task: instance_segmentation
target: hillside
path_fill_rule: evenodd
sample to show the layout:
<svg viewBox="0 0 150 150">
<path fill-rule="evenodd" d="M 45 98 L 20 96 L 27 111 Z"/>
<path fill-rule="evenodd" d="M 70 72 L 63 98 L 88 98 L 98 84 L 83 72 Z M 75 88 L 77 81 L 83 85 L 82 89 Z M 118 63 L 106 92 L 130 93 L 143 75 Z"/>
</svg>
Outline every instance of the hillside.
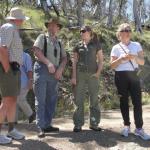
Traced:
<svg viewBox="0 0 150 150">
<path fill-rule="evenodd" d="M 113 76 L 114 78 L 114 72 L 110 69 L 109 62 L 109 57 L 112 46 L 118 42 L 116 37 L 116 33 L 117 27 L 114 27 L 110 29 L 106 28 L 105 26 L 98 23 L 93 26 L 93 30 L 97 33 L 101 41 L 104 53 L 104 69 L 102 73 L 102 77 L 100 79 L 100 95 L 99 97 L 102 103 L 105 108 L 114 108 L 118 107 L 118 98 L 116 93 L 116 89 L 114 85 Z M 24 28 L 33 28 L 36 30 L 31 30 L 23 31 L 22 35 L 24 40 L 24 45 L 25 49 L 27 48 L 31 48 L 34 41 L 38 34 L 45 31 L 44 22 L 45 18 L 43 12 L 39 10 L 32 8 L 23 8 L 26 13 L 31 19 L 31 20 L 27 22 L 24 26 Z M 133 31 L 133 36 L 132 40 L 135 41 L 139 41 L 144 49 L 146 61 L 146 65 L 141 69 L 143 70 L 140 75 L 144 82 L 143 90 L 147 93 L 143 93 L 144 97 L 143 103 L 148 103 L 149 95 L 147 92 L 149 93 L 150 89 L 150 70 L 149 72 L 150 62 L 150 31 L 144 29 L 144 33 L 142 35 Z M 68 28 L 64 27 L 61 32 L 60 34 L 60 38 L 61 38 L 64 44 L 65 49 L 70 53 L 77 40 L 79 39 L 79 34 L 78 29 L 69 30 Z M 62 81 L 61 93 L 64 93 L 61 95 L 60 93 L 60 98 L 64 100 L 64 95 L 69 100 L 65 101 L 60 104 L 60 110 L 65 108 L 64 107 L 64 103 L 69 103 L 72 107 L 72 103 L 70 102 L 70 96 L 72 99 L 71 91 L 71 87 L 70 83 L 68 83 L 70 79 L 70 69 L 71 68 L 67 67 L 65 75 L 64 81 Z M 93 24 L 94 20 L 87 20 L 88 24 Z M 65 27 L 67 21 L 62 17 L 61 19 L 63 20 Z"/>
</svg>

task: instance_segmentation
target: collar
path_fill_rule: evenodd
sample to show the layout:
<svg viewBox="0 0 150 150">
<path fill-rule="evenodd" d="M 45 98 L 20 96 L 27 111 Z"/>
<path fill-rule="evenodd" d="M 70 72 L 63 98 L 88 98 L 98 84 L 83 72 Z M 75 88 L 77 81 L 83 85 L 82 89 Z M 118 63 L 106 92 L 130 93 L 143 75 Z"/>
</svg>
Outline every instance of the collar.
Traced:
<svg viewBox="0 0 150 150">
<path fill-rule="evenodd" d="M 19 30 L 20 27 L 18 26 L 14 23 L 10 21 L 10 22 L 7 23 L 11 24 L 15 29 Z"/>
</svg>

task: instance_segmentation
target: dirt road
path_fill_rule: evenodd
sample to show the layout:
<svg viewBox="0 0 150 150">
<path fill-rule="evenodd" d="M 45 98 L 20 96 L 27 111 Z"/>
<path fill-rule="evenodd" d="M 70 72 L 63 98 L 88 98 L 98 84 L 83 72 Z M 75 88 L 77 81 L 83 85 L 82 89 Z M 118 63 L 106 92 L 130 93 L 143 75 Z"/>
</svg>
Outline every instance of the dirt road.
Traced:
<svg viewBox="0 0 150 150">
<path fill-rule="evenodd" d="M 122 122 L 121 115 L 119 110 L 112 110 L 110 111 L 103 111 L 102 113 L 102 117 L 100 125 L 102 127 L 103 131 L 99 132 L 97 132 L 89 130 L 88 125 L 88 117 L 86 117 L 85 122 L 85 126 L 83 127 L 83 131 L 80 133 L 73 133 L 72 131 L 73 127 L 72 118 L 67 116 L 63 118 L 58 118 L 54 119 L 54 125 L 60 128 L 60 132 L 47 134 L 45 138 L 41 139 L 37 138 L 36 133 L 37 129 L 36 128 L 35 123 L 29 125 L 25 122 L 21 123 L 16 127 L 26 134 L 26 140 L 18 141 L 13 141 L 13 143 L 8 145 L 2 146 L 0 144 L 0 150 L 150 150 L 150 141 L 144 141 L 140 139 L 133 134 L 134 128 L 133 114 L 132 109 L 130 112 L 132 125 L 131 123 L 131 130 L 132 132 L 127 139 L 119 135 L 122 128 Z M 148 106 L 144 106 L 143 109 L 144 125 L 145 131 L 147 131 L 150 135 L 150 105 Z M 5 130 L 5 126 L 3 130 Z"/>
</svg>

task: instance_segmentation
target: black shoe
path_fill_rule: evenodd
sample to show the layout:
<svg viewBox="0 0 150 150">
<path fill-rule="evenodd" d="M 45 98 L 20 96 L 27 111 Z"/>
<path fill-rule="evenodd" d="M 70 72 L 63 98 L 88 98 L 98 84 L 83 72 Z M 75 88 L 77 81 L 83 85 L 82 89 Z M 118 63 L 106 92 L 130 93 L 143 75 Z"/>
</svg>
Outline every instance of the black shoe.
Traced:
<svg viewBox="0 0 150 150">
<path fill-rule="evenodd" d="M 29 124 L 33 122 L 35 119 L 35 114 L 33 113 L 29 118 Z"/>
<path fill-rule="evenodd" d="M 45 136 L 44 130 L 40 128 L 38 132 L 38 137 L 40 138 L 44 138 Z"/>
<path fill-rule="evenodd" d="M 90 126 L 89 128 L 95 131 L 101 131 L 102 129 L 100 127 L 96 126 Z"/>
<path fill-rule="evenodd" d="M 74 127 L 73 132 L 81 132 L 82 130 L 82 128 L 80 127 Z"/>
<path fill-rule="evenodd" d="M 50 126 L 49 126 L 43 130 L 45 131 L 43 132 L 58 132 L 59 130 L 59 128 Z"/>
<path fill-rule="evenodd" d="M 13 123 L 16 125 L 19 123 L 16 121 Z"/>
</svg>

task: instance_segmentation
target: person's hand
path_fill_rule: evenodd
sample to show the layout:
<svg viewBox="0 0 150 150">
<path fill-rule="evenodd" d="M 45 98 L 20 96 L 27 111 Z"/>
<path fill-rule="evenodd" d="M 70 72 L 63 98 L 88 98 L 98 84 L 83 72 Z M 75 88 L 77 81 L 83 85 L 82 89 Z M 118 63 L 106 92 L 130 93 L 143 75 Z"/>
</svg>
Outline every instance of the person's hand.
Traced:
<svg viewBox="0 0 150 150">
<path fill-rule="evenodd" d="M 122 56 L 121 59 L 121 60 L 126 61 L 130 60 L 129 59 L 129 54 L 126 54 Z"/>
<path fill-rule="evenodd" d="M 71 78 L 71 83 L 72 85 L 76 85 L 77 84 L 76 79 L 77 78 Z"/>
<path fill-rule="evenodd" d="M 131 54 L 125 54 L 120 56 L 120 60 L 124 62 L 127 61 L 129 61 L 131 58 Z"/>
<path fill-rule="evenodd" d="M 91 76 L 96 78 L 99 79 L 100 74 L 98 73 L 96 73 Z"/>
<path fill-rule="evenodd" d="M 49 73 L 53 73 L 51 74 L 55 73 L 56 70 L 54 65 L 52 63 L 48 63 L 48 65 L 47 65 Z"/>
<path fill-rule="evenodd" d="M 128 54 L 129 60 L 132 60 L 136 58 L 138 56 L 133 54 Z"/>
<path fill-rule="evenodd" d="M 5 73 L 8 73 L 10 69 L 10 65 L 8 64 L 7 66 L 6 64 L 4 68 L 3 66 Z"/>
<path fill-rule="evenodd" d="M 58 68 L 55 73 L 55 79 L 60 80 L 61 80 L 62 76 L 63 70 L 62 68 Z"/>
</svg>

